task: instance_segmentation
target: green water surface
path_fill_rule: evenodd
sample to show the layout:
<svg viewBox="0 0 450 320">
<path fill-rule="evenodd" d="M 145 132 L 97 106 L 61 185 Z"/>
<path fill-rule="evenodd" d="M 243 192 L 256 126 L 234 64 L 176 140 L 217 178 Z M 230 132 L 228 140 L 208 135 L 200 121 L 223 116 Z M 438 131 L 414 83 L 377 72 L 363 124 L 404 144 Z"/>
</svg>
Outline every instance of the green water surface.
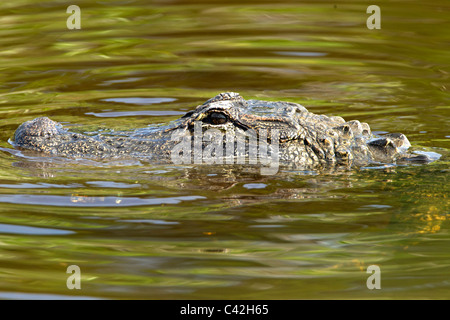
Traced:
<svg viewBox="0 0 450 320">
<path fill-rule="evenodd" d="M 47 1 L 17 0 L 0 2 L 0 298 L 229 299 L 450 299 L 449 201 L 450 83 L 450 5 L 448 1 L 381 1 L 381 30 L 366 28 L 368 1 L 127 1 Z M 137 161 L 81 163 L 22 155 L 9 144 L 17 127 L 23 122 L 44 115 L 77 131 L 130 130 L 173 120 L 220 92 L 237 91 L 245 98 L 299 102 L 315 113 L 336 115 L 369 123 L 374 133 L 401 132 L 408 136 L 413 150 L 441 154 L 441 159 L 426 165 L 378 166 L 321 172 L 280 170 L 276 175 L 262 176 L 258 171 L 232 167 L 155 165 Z M 66 8 L 73 3 L 81 8 L 81 30 L 68 30 Z M 81 289 L 68 290 L 66 269 L 73 264 L 81 269 Z M 367 289 L 368 266 L 379 265 L 381 273 L 381 289 Z"/>
</svg>

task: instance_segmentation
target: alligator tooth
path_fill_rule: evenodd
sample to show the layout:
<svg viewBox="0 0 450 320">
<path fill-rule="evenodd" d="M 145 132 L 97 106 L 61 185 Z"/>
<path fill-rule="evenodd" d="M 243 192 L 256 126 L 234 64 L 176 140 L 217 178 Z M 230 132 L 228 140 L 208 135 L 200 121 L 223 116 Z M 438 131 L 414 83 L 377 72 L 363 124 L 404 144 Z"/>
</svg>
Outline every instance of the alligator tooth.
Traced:
<svg viewBox="0 0 450 320">
<path fill-rule="evenodd" d="M 374 155 L 378 158 L 384 158 L 388 157 L 388 158 L 393 156 L 399 152 L 395 144 L 390 138 L 386 137 L 382 137 L 368 142 L 367 144 L 370 149 Z"/>
<path fill-rule="evenodd" d="M 386 137 L 392 140 L 392 141 L 396 146 L 397 147 L 403 151 L 409 148 L 411 145 L 409 141 L 405 135 L 401 133 L 393 133 L 389 134 L 386 134 L 385 137 Z"/>
<path fill-rule="evenodd" d="M 378 138 L 370 141 L 369 140 L 368 145 L 376 147 L 386 147 L 390 145 L 395 146 L 390 139 L 383 137 L 382 138 Z"/>
</svg>

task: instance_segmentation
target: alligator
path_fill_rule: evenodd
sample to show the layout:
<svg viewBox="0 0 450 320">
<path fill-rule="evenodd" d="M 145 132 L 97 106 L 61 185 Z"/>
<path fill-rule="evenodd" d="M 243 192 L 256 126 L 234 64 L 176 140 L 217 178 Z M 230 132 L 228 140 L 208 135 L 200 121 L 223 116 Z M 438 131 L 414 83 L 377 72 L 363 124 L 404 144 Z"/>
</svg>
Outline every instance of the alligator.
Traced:
<svg viewBox="0 0 450 320">
<path fill-rule="evenodd" d="M 258 153 L 262 164 L 268 165 L 272 160 L 282 165 L 287 165 L 304 168 L 317 168 L 323 166 L 364 166 L 371 163 L 390 163 L 417 162 L 422 163 L 431 161 L 427 155 L 407 153 L 410 143 L 405 135 L 400 133 L 392 133 L 379 136 L 373 134 L 368 124 L 357 120 L 345 121 L 342 117 L 318 115 L 308 111 L 305 107 L 297 103 L 254 100 L 246 100 L 237 93 L 225 92 L 213 97 L 178 119 L 165 125 L 137 129 L 129 132 L 83 133 L 71 132 L 60 124 L 46 117 L 41 117 L 25 122 L 19 126 L 15 133 L 13 145 L 19 149 L 33 150 L 47 156 L 66 157 L 74 159 L 107 159 L 132 157 L 160 163 L 233 163 L 237 158 L 247 163 L 256 163 L 252 156 L 258 156 L 257 149 L 265 153 Z M 241 141 L 236 137 L 244 137 Z"/>
</svg>

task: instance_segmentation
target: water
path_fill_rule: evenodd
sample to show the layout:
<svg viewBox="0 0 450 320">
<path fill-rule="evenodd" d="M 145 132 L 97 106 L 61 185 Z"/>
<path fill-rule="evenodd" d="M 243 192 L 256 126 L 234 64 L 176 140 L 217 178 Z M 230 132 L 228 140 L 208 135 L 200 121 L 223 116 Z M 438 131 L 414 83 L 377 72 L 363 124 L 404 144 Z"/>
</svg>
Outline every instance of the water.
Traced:
<svg viewBox="0 0 450 320">
<path fill-rule="evenodd" d="M 67 1 L 19 1 L 0 3 L 0 298 L 65 299 L 76 298 L 221 299 L 382 298 L 449 298 L 449 130 L 449 6 L 445 0 L 422 3 L 409 1 L 381 3 L 382 21 L 381 30 L 367 30 L 367 2 L 322 2 L 220 1 L 192 4 L 187 1 L 77 1 L 82 13 L 81 30 L 67 30 Z M 275 176 L 261 176 L 258 170 L 205 166 L 157 166 L 129 161 L 76 163 L 26 154 L 13 149 L 8 141 L 20 123 L 45 115 L 76 131 L 128 130 L 173 120 L 207 99 L 223 91 L 236 91 L 247 99 L 281 100 L 302 103 L 312 112 L 368 122 L 375 133 L 400 132 L 407 134 L 414 150 L 439 153 L 442 159 L 427 165 L 387 166 L 321 172 L 281 171 Z M 82 290 L 69 290 L 66 285 L 68 265 L 80 266 Z M 369 265 L 381 267 L 381 290 L 369 290 L 366 285 Z"/>
</svg>

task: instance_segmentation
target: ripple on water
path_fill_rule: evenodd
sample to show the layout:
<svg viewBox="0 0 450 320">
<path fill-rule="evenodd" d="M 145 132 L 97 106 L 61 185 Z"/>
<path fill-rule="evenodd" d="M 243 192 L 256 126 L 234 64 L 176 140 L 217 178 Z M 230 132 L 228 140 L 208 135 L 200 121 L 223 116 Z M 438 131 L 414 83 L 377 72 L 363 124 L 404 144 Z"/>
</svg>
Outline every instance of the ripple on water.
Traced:
<svg viewBox="0 0 450 320">
<path fill-rule="evenodd" d="M 124 207 L 148 205 L 177 204 L 183 201 L 192 201 L 207 198 L 203 196 L 184 196 L 161 198 L 152 198 L 148 199 L 135 197 L 91 196 L 76 195 L 68 196 L 46 195 L 29 195 L 21 194 L 9 195 L 0 195 L 0 203 L 9 203 L 25 205 L 65 206 L 94 207 Z"/>
<path fill-rule="evenodd" d="M 184 115 L 185 113 L 186 112 L 172 111 L 168 110 L 164 111 L 156 110 L 152 110 L 154 111 L 134 111 L 112 112 L 88 112 L 84 114 L 89 115 L 93 115 L 97 117 L 107 118 L 110 117 L 114 118 L 117 117 L 139 116 L 163 116 Z"/>
<path fill-rule="evenodd" d="M 101 101 L 120 103 L 139 105 L 148 105 L 153 104 L 164 103 L 173 102 L 177 100 L 178 99 L 172 98 L 152 98 L 132 97 L 125 97 L 123 98 L 112 98 L 102 99 Z"/>
<path fill-rule="evenodd" d="M 23 226 L 7 224 L 0 224 L 0 234 L 5 234 L 28 235 L 58 235 L 56 236 L 73 234 L 76 232 L 71 231 L 58 229 L 37 227 Z"/>
</svg>

